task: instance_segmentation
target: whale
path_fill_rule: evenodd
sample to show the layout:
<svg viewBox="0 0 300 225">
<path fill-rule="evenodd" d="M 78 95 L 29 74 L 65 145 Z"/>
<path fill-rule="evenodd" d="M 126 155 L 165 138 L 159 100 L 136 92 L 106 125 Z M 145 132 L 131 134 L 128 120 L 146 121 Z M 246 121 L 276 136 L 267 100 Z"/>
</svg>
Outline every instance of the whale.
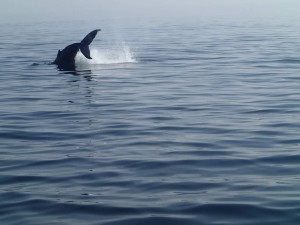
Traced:
<svg viewBox="0 0 300 225">
<path fill-rule="evenodd" d="M 99 31 L 101 31 L 101 29 L 97 29 L 92 31 L 84 37 L 80 43 L 74 43 L 69 45 L 62 50 L 58 50 L 58 52 L 56 58 L 51 64 L 56 64 L 59 69 L 64 70 L 75 70 L 75 58 L 78 52 L 81 51 L 81 52 L 87 59 L 91 59 L 89 46 L 92 42 L 96 36 Z"/>
</svg>

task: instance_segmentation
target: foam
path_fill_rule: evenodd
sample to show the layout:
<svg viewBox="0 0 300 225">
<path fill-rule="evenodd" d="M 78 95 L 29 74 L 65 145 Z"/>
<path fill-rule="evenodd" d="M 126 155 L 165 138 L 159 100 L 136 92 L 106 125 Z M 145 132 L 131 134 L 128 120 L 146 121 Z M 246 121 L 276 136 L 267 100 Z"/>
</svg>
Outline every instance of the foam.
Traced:
<svg viewBox="0 0 300 225">
<path fill-rule="evenodd" d="M 92 60 L 86 59 L 80 51 L 79 52 L 76 57 L 75 60 L 76 65 L 83 66 L 88 65 L 109 64 L 128 63 L 132 63 L 136 62 L 136 60 L 133 54 L 128 46 L 124 45 L 116 47 L 114 47 L 110 49 L 91 49 L 91 54 Z"/>
</svg>

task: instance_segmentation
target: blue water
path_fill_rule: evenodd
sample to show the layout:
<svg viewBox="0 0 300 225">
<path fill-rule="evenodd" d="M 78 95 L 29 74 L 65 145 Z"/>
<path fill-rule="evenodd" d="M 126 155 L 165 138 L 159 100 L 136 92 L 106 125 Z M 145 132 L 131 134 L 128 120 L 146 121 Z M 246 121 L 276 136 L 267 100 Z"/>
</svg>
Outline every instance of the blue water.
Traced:
<svg viewBox="0 0 300 225">
<path fill-rule="evenodd" d="M 23 24 L 1 24 L 0 47 L 0 222 L 7 225 L 54 225 L 199 225 L 203 224 L 226 225 L 249 225 L 300 224 L 300 26 L 292 25 L 253 23 L 208 23 L 204 24 L 156 23 L 137 26 L 131 25 L 118 27 L 108 23 L 79 23 L 76 27 L 71 23 L 48 23 Z M 62 49 L 67 45 L 81 40 L 87 33 L 96 28 L 102 29 L 91 45 L 93 61 L 88 61 L 78 54 L 76 71 L 60 71 L 53 65 L 48 65 L 55 57 L 58 49 Z"/>
</svg>

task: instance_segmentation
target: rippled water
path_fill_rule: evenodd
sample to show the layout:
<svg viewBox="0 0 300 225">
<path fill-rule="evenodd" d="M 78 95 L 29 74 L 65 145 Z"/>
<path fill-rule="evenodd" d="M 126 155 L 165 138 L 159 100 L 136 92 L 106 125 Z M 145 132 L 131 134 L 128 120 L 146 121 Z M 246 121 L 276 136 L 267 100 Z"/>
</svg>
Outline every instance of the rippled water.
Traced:
<svg viewBox="0 0 300 225">
<path fill-rule="evenodd" d="M 0 224 L 68 224 L 139 225 L 168 224 L 172 225 L 227 224 L 300 224 L 300 156 L 299 151 L 300 103 L 300 27 L 262 24 L 156 24 L 134 27 L 113 28 L 108 24 L 83 24 L 76 27 L 65 24 L 36 24 L 26 26 L 2 24 L 0 36 L 1 47 L 0 66 L 0 125 Z M 79 55 L 77 59 L 77 71 L 60 71 L 53 65 L 48 65 L 55 57 L 58 50 L 71 43 L 80 41 L 88 32 L 97 28 L 102 29 L 91 45 L 93 61 L 88 61 Z"/>
</svg>

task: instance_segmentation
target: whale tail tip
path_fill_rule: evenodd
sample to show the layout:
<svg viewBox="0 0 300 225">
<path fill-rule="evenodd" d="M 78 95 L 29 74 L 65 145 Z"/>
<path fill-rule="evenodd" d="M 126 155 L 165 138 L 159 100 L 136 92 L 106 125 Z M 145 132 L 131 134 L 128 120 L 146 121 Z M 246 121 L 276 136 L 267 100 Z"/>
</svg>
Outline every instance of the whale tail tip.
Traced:
<svg viewBox="0 0 300 225">
<path fill-rule="evenodd" d="M 90 50 L 88 45 L 84 45 L 80 44 L 80 50 L 84 56 L 88 59 L 92 59 L 92 57 L 90 55 Z"/>
<path fill-rule="evenodd" d="M 80 43 L 80 46 L 79 47 L 82 53 L 86 58 L 91 59 L 93 58 L 90 55 L 90 51 L 89 46 L 94 39 L 98 32 L 102 30 L 101 29 L 97 29 L 91 32 L 87 35 L 85 37 Z"/>
</svg>

